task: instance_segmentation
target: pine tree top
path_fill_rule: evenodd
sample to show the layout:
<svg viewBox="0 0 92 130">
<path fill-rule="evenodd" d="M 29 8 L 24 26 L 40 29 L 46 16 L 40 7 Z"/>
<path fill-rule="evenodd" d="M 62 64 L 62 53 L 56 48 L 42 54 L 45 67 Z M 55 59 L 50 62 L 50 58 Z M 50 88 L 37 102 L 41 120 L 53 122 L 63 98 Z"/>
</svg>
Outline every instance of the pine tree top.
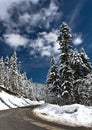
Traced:
<svg viewBox="0 0 92 130">
<path fill-rule="evenodd" d="M 61 44 L 68 43 L 72 42 L 72 37 L 71 30 L 67 24 L 65 23 L 67 22 L 63 22 L 61 26 L 60 27 L 60 34 L 58 38 L 58 40 Z"/>
</svg>

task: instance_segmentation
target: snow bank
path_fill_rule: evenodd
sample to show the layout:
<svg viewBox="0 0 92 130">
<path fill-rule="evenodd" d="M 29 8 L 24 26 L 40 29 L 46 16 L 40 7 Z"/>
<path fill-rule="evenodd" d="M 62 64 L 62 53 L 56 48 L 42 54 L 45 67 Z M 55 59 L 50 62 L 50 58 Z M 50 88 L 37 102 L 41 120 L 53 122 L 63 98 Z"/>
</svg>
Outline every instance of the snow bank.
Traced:
<svg viewBox="0 0 92 130">
<path fill-rule="evenodd" d="M 3 110 L 13 108 L 21 107 L 31 105 L 42 104 L 43 102 L 32 101 L 28 99 L 23 98 L 19 98 L 15 96 L 9 94 L 3 91 L 1 91 L 0 94 L 0 110 Z"/>
<path fill-rule="evenodd" d="M 76 104 L 70 105 L 62 106 L 47 104 L 45 105 L 40 106 L 42 107 L 37 108 L 34 110 L 35 114 L 39 115 L 38 116 L 47 120 L 65 124 L 75 126 L 83 126 L 92 127 L 92 107 L 88 107 L 83 105 Z"/>
</svg>

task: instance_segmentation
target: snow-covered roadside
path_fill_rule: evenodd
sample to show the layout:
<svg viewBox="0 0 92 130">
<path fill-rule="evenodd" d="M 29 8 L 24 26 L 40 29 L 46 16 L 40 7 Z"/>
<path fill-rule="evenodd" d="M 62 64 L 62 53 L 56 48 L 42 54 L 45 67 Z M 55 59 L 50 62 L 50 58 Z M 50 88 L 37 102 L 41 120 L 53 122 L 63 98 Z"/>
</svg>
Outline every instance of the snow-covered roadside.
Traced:
<svg viewBox="0 0 92 130">
<path fill-rule="evenodd" d="M 15 96 L 9 94 L 4 91 L 1 91 L 0 94 L 0 110 L 4 110 L 12 108 L 23 107 L 24 106 L 33 105 L 42 104 L 43 102 L 32 101 L 28 99 L 24 98 L 19 98 Z"/>
<path fill-rule="evenodd" d="M 46 105 L 42 105 L 41 107 L 35 109 L 34 112 L 34 113 L 40 117 L 49 121 L 53 121 L 58 123 L 75 126 L 81 126 L 92 127 L 92 107 L 88 107 L 83 105 L 76 104 L 63 106 L 54 105 L 48 104 L 44 104 Z"/>
</svg>

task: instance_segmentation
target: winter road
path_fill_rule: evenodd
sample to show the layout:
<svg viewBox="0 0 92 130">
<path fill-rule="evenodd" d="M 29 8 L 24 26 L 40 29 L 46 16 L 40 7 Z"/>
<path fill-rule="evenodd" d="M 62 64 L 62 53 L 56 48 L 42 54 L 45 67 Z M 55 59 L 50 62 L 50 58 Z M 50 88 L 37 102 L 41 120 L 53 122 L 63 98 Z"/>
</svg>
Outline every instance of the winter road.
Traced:
<svg viewBox="0 0 92 130">
<path fill-rule="evenodd" d="M 54 123 L 48 122 L 38 118 L 39 117 L 34 116 L 34 114 L 32 114 L 32 110 L 34 107 L 38 107 L 36 106 L 29 106 L 31 107 L 27 107 L 14 109 L 2 111 L 0 111 L 0 130 L 91 130 L 89 127 L 89 129 L 81 127 L 75 127 L 77 128 L 71 127 L 70 127 L 63 125 L 59 125 Z"/>
</svg>

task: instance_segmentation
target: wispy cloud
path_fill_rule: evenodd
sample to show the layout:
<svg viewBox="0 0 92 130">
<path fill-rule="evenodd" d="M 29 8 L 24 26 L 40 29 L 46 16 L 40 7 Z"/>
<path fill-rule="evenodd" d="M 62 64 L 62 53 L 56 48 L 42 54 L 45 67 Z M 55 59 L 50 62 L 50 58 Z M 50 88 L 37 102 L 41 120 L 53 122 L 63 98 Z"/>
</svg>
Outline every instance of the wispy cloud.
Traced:
<svg viewBox="0 0 92 130">
<path fill-rule="evenodd" d="M 74 13 L 71 13 L 71 17 L 69 23 L 72 28 L 75 26 L 76 26 L 77 19 L 78 21 L 79 19 L 80 18 L 78 18 L 80 14 L 80 12 L 82 9 L 85 3 L 85 0 L 81 1 L 80 0 L 78 4 L 77 2 L 77 4 L 73 11 L 72 12 Z M 81 20 L 82 19 L 80 19 L 80 20 Z"/>
</svg>

